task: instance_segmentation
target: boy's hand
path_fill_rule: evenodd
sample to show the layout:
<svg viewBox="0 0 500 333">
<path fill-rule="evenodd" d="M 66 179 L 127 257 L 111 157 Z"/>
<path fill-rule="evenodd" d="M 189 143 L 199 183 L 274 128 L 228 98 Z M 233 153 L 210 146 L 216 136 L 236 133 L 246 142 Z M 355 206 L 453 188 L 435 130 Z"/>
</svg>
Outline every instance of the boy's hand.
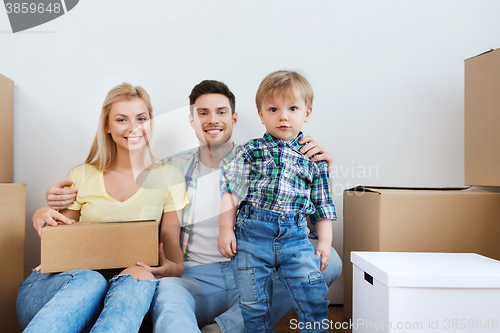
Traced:
<svg viewBox="0 0 500 333">
<path fill-rule="evenodd" d="M 323 241 L 319 241 L 317 245 L 315 254 L 320 258 L 320 271 L 322 271 L 328 266 L 331 254 L 331 246 L 329 242 Z"/>
<path fill-rule="evenodd" d="M 217 239 L 218 247 L 218 251 L 225 257 L 230 258 L 230 259 L 234 257 L 237 251 L 236 238 L 233 230 L 231 229 L 223 229 L 219 231 L 218 241 Z"/>
</svg>

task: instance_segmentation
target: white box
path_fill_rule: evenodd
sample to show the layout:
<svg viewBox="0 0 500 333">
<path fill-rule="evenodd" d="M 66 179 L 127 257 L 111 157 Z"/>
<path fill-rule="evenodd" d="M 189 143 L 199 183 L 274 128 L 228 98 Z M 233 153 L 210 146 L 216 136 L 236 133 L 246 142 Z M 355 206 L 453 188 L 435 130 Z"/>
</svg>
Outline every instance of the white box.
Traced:
<svg viewBox="0 0 500 333">
<path fill-rule="evenodd" d="M 500 331 L 500 261 L 470 253 L 361 252 L 354 252 L 350 253 L 353 266 L 353 332 L 413 332 L 461 332 Z"/>
</svg>

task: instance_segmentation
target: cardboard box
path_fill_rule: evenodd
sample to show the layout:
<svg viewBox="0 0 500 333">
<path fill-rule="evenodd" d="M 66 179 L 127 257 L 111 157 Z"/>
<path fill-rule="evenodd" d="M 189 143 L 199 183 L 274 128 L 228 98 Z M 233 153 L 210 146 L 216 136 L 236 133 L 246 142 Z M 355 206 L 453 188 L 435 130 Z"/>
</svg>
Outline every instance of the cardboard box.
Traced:
<svg viewBox="0 0 500 333">
<path fill-rule="evenodd" d="M 465 141 L 464 158 L 465 184 L 481 186 L 500 186 L 500 59 L 500 49 L 490 51 L 469 59 L 465 60 Z"/>
<path fill-rule="evenodd" d="M 500 193 L 495 193 L 466 189 L 415 189 L 366 187 L 357 187 L 344 191 L 344 258 L 343 262 L 344 286 L 344 317 L 350 319 L 352 315 L 352 265 L 349 265 L 351 251 L 425 252 L 457 252 L 476 253 L 499 260 L 500 256 Z"/>
<path fill-rule="evenodd" d="M 1 144 L 0 153 L 0 183 L 13 183 L 13 118 L 14 96 L 14 82 L 8 78 L 0 74 L 0 140 Z"/>
<path fill-rule="evenodd" d="M 0 315 L 1 331 L 9 333 L 20 332 L 21 328 L 17 320 L 16 305 L 16 301 L 18 289 L 24 277 L 24 258 L 25 220 L 26 184 L 0 184 L 0 265 L 1 269 L 0 278 Z"/>
<path fill-rule="evenodd" d="M 123 268 L 135 265 L 139 261 L 151 266 L 158 265 L 158 232 L 159 226 L 156 221 L 135 221 L 133 222 L 90 223 L 78 222 L 72 225 L 47 226 L 42 229 L 41 244 L 41 273 L 58 272 L 79 269 L 89 269 L 94 270 L 116 268 Z"/>
<path fill-rule="evenodd" d="M 421 253 L 351 252 L 351 258 L 354 270 L 353 275 L 353 332 L 379 332 L 383 333 L 407 331 L 417 332 L 478 332 L 493 327 L 498 328 L 498 308 L 500 304 L 500 262 L 480 255 L 468 253 Z"/>
</svg>

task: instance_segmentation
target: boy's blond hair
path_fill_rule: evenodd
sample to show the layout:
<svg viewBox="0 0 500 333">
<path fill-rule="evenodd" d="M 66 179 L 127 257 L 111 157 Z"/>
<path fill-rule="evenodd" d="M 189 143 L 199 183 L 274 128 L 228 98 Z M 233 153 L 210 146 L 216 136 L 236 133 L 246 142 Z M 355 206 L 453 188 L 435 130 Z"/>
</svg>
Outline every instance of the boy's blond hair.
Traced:
<svg viewBox="0 0 500 333">
<path fill-rule="evenodd" d="M 269 74 L 264 78 L 260 84 L 256 94 L 256 101 L 257 109 L 260 109 L 262 104 L 267 100 L 274 97 L 279 96 L 283 98 L 293 98 L 293 88 L 298 89 L 304 99 L 307 108 L 311 108 L 313 103 L 314 96 L 312 88 L 307 80 L 302 75 L 295 71 L 285 70 L 279 70 Z"/>
</svg>

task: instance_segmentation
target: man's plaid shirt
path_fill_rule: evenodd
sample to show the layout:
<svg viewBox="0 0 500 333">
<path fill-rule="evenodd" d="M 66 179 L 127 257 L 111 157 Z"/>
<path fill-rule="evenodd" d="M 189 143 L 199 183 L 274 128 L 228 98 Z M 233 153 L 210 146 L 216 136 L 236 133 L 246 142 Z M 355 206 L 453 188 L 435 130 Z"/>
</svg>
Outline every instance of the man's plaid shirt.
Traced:
<svg viewBox="0 0 500 333">
<path fill-rule="evenodd" d="M 309 216 L 313 224 L 323 218 L 337 220 L 336 212 L 331 195 L 329 179 L 328 165 L 326 161 L 313 162 L 302 154 L 299 150 L 302 146 L 298 142 L 302 136 L 302 132 L 295 138 L 289 141 L 284 141 L 274 137 L 266 132 L 262 138 L 252 140 L 238 147 L 234 160 L 224 167 L 224 179 L 223 192 L 229 192 L 257 207 L 279 213 L 302 213 Z"/>
</svg>

